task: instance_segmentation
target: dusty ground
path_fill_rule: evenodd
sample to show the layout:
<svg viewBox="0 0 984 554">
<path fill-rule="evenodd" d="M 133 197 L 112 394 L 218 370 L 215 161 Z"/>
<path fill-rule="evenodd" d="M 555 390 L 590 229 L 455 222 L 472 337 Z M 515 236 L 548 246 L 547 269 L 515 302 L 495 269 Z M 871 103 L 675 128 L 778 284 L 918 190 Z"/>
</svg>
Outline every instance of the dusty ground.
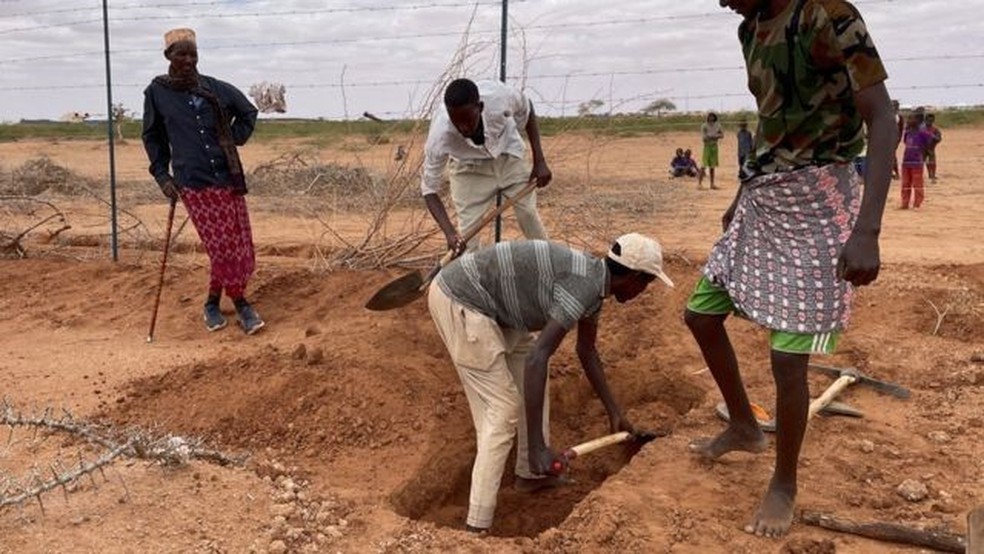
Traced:
<svg viewBox="0 0 984 554">
<path fill-rule="evenodd" d="M 367 297 L 402 270 L 324 272 L 323 254 L 333 246 L 325 222 L 348 239 L 359 237 L 367 216 L 335 209 L 339 199 L 257 190 L 249 198 L 261 260 L 250 294 L 269 326 L 258 336 L 246 337 L 233 328 L 209 336 L 198 321 L 207 264 L 190 228 L 180 235 L 170 265 L 154 344 L 145 343 L 166 209 L 145 178 L 143 151 L 134 140 L 118 148 L 121 204 L 139 226 L 124 235 L 120 263 L 108 262 L 106 206 L 88 196 L 44 193 L 65 213 L 73 228 L 46 240 L 43 229 L 25 239 L 28 259 L 0 261 L 0 395 L 28 414 L 50 407 L 126 430 L 132 426 L 200 438 L 228 454 L 251 453 L 246 467 L 234 470 L 198 461 L 176 469 L 126 459 L 63 492 L 56 489 L 37 502 L 0 510 L 0 552 L 237 552 L 250 551 L 387 552 L 825 552 L 900 552 L 903 548 L 796 524 L 788 538 L 777 541 L 749 537 L 740 530 L 764 489 L 772 467 L 772 450 L 758 457 L 735 455 L 715 464 L 700 463 L 685 452 L 688 440 L 722 429 L 712 410 L 720 398 L 679 315 L 736 185 L 729 166 L 720 192 L 697 192 L 692 181 L 668 181 L 664 169 L 675 146 L 697 146 L 692 134 L 594 140 L 569 134 L 547 140 L 556 182 L 540 199 L 548 226 L 561 239 L 597 250 L 620 232 L 638 230 L 661 238 L 677 289 L 654 288 L 635 303 L 604 308 L 600 349 L 617 396 L 636 425 L 673 431 L 635 454 L 614 448 L 576 460 L 570 488 L 532 496 L 516 494 L 506 476 L 493 537 L 477 539 L 459 531 L 465 512 L 473 439 L 466 401 L 422 301 L 396 312 L 370 313 L 361 308 Z M 844 399 L 865 412 L 865 419 L 821 418 L 811 422 L 802 457 L 800 506 L 858 520 L 894 521 L 963 533 L 965 513 L 984 496 L 984 363 L 984 254 L 977 217 L 982 194 L 971 172 L 984 158 L 980 129 L 949 130 L 940 153 L 941 182 L 928 186 L 928 202 L 920 212 L 898 212 L 895 181 L 882 235 L 884 271 L 877 284 L 861 292 L 854 326 L 828 365 L 851 366 L 912 388 L 913 399 L 902 402 L 856 386 Z M 564 446 L 607 433 L 603 411 L 583 377 L 569 343 L 552 363 L 553 443 Z M 0 443 L 0 474 L 26 481 L 55 462 L 67 466 L 99 453 L 61 435 L 37 435 L 18 428 Z M 91 142 L 0 143 L 1 169 L 8 171 L 41 154 L 93 181 L 97 195 L 106 195 L 105 147 Z M 326 149 L 295 141 L 250 145 L 243 154 L 249 167 L 304 148 L 325 161 L 392 173 L 395 143 L 371 146 L 355 139 Z M 763 332 L 738 320 L 730 325 L 752 398 L 770 406 L 773 396 Z M 907 479 L 926 485 L 927 498 L 911 503 L 895 491 Z M 7 208 L 0 222 L 11 226 L 36 216 Z M 813 389 L 820 392 L 831 380 L 817 375 Z M 722 160 L 733 159 L 732 140 L 722 150 Z M 404 209 L 391 217 L 404 222 L 411 212 Z M 931 303 L 947 314 L 940 324 Z"/>
</svg>

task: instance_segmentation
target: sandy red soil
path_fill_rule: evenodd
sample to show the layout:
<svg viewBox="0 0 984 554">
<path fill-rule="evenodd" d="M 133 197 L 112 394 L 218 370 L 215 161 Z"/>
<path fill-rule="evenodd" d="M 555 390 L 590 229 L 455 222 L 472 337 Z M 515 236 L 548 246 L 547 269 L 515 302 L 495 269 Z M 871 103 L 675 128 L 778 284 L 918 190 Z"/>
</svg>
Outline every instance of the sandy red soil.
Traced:
<svg viewBox="0 0 984 554">
<path fill-rule="evenodd" d="M 672 431 L 636 452 L 611 447 L 577 460 L 571 470 L 575 483 L 561 490 L 523 496 L 504 480 L 493 536 L 478 539 L 462 531 L 474 437 L 463 393 L 423 303 L 375 314 L 361 308 L 370 295 L 402 269 L 323 271 L 317 253 L 325 248 L 324 226 L 316 219 L 324 199 L 293 198 L 257 190 L 250 198 L 260 261 L 250 294 L 269 326 L 251 338 L 232 328 L 210 335 L 199 324 L 208 262 L 187 229 L 168 269 L 155 341 L 146 343 L 166 210 L 144 175 L 140 145 L 130 142 L 118 151 L 122 176 L 122 204 L 144 223 L 151 240 L 125 242 L 119 264 L 107 260 L 104 205 L 82 197 L 52 197 L 74 226 L 47 244 L 32 234 L 26 259 L 0 261 L 0 395 L 26 414 L 49 407 L 122 430 L 130 427 L 199 438 L 228 454 L 250 453 L 245 468 L 227 468 L 196 461 L 178 469 L 125 459 L 63 493 L 60 489 L 43 496 L 44 510 L 35 502 L 0 510 L 0 552 L 897 552 L 918 550 L 794 524 L 791 534 L 780 540 L 754 538 L 741 531 L 769 480 L 774 455 L 731 455 L 718 463 L 701 462 L 686 453 L 691 439 L 717 432 L 722 426 L 712 409 L 721 398 L 681 320 L 682 308 L 730 199 L 735 180 L 729 174 L 721 192 L 697 192 L 692 181 L 667 181 L 664 167 L 672 148 L 695 143 L 691 135 L 596 139 L 581 136 L 553 136 L 546 144 L 557 176 L 552 189 L 541 199 L 548 226 L 557 238 L 598 250 L 617 234 L 634 229 L 660 237 L 677 288 L 647 291 L 636 303 L 605 306 L 599 347 L 617 397 L 638 426 Z M 884 266 L 879 282 L 860 293 L 853 326 L 828 364 L 855 367 L 913 390 L 907 402 L 855 386 L 842 399 L 864 411 L 864 419 L 821 417 L 811 422 L 803 451 L 799 506 L 853 518 L 964 532 L 966 513 L 984 498 L 984 244 L 980 241 L 979 206 L 983 195 L 970 170 L 984 158 L 978 129 L 952 129 L 941 152 L 941 182 L 929 186 L 927 206 L 917 212 L 897 211 L 894 183 L 882 241 Z M 552 362 L 553 444 L 568 445 L 607 433 L 604 411 L 584 380 L 569 340 Z M 75 439 L 0 429 L 0 474 L 23 480 L 53 462 L 76 463 L 80 451 L 92 454 Z M 105 182 L 104 147 L 89 141 L 0 143 L 5 170 L 42 154 L 84 176 Z M 768 407 L 774 399 L 765 334 L 746 321 L 728 323 L 751 396 Z M 335 145 L 315 152 L 323 160 L 390 170 L 393 146 Z M 244 150 L 248 165 L 303 146 L 297 141 L 250 145 Z M 319 212 L 346 234 L 357 236 L 365 219 L 361 213 Z M 895 490 L 904 480 L 925 483 L 929 495 L 918 503 L 903 499 Z M 816 375 L 811 380 L 816 395 L 831 379 Z M 948 311 L 938 328 L 933 305 Z"/>
</svg>

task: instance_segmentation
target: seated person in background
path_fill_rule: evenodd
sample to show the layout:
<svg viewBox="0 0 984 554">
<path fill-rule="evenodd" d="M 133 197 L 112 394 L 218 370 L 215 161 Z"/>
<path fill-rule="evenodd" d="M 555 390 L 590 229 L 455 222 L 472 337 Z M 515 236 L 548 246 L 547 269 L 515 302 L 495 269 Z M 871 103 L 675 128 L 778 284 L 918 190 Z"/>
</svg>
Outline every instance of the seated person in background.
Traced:
<svg viewBox="0 0 984 554">
<path fill-rule="evenodd" d="M 684 155 L 684 152 L 682 148 L 678 148 L 673 159 L 672 159 L 670 167 L 670 173 L 672 177 L 681 177 L 685 176 L 690 165 L 690 163 Z"/>
<path fill-rule="evenodd" d="M 692 156 L 692 149 L 686 149 L 684 153 L 684 157 L 687 163 L 686 168 L 685 175 L 692 177 L 696 177 L 700 175 L 700 170 L 696 161 Z"/>
</svg>

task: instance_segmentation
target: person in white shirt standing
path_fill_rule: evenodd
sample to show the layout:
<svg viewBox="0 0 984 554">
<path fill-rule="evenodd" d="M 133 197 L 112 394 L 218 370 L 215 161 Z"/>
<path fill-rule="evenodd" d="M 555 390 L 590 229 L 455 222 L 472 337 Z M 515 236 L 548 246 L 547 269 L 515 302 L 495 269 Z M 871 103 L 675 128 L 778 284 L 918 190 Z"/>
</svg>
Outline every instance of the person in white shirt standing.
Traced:
<svg viewBox="0 0 984 554">
<path fill-rule="evenodd" d="M 421 190 L 428 209 L 445 234 L 449 248 L 458 253 L 478 246 L 464 244 L 461 233 L 477 221 L 491 207 L 498 191 L 508 198 L 514 195 L 530 181 L 535 179 L 538 187 L 546 186 L 552 177 L 542 150 L 537 119 L 531 102 L 519 91 L 498 81 L 473 81 L 466 79 L 456 79 L 449 84 L 444 93 L 444 110 L 438 109 L 432 119 L 425 148 Z M 513 204 L 520 229 L 527 239 L 548 239 L 536 208 L 535 192 Z M 450 191 L 457 215 L 459 228 L 455 229 L 439 196 L 444 167 L 449 165 Z M 526 132 L 532 152 L 532 171 L 525 160 L 526 147 L 520 133 L 521 127 Z"/>
</svg>

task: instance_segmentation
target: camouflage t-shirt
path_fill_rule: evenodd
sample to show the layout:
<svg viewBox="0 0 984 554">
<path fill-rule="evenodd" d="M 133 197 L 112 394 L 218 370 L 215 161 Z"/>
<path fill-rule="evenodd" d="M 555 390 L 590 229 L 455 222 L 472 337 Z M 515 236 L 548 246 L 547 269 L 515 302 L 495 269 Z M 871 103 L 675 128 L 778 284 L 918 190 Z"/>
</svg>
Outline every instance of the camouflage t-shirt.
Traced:
<svg viewBox="0 0 984 554">
<path fill-rule="evenodd" d="M 749 168 L 753 174 L 764 174 L 790 170 L 808 166 L 851 161 L 864 147 L 863 122 L 854 99 L 854 93 L 886 80 L 887 74 L 860 15 L 854 6 L 843 0 L 791 0 L 782 13 L 768 20 L 746 19 L 738 30 L 747 67 L 748 85 L 758 104 L 759 122 Z"/>
</svg>

